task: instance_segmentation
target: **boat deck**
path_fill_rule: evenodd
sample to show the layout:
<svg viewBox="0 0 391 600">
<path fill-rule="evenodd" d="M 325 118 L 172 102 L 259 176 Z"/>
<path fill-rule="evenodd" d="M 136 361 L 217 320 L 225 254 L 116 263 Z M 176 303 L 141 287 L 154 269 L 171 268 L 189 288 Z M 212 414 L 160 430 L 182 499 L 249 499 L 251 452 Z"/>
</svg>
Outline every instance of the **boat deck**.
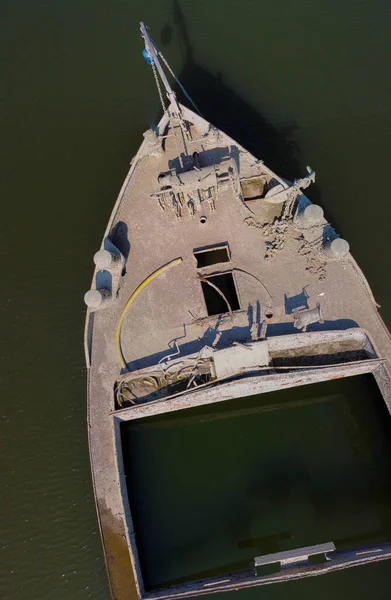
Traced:
<svg viewBox="0 0 391 600">
<path fill-rule="evenodd" d="M 147 367 L 176 352 L 183 354 L 199 351 L 205 345 L 219 349 L 236 342 L 244 342 L 299 332 L 294 327 L 294 308 L 321 308 L 324 323 L 309 324 L 309 331 L 338 330 L 359 327 L 368 332 L 379 356 L 386 360 L 387 369 L 391 370 L 391 338 L 378 312 L 367 282 L 349 252 L 340 260 L 322 260 L 316 234 L 303 231 L 295 221 L 289 221 L 283 231 L 273 231 L 266 225 L 281 215 L 282 207 L 264 200 L 243 201 L 233 177 L 224 183 L 224 176 L 215 197 L 189 206 L 185 197 L 182 207 L 174 206 L 161 196 L 157 175 L 175 169 L 179 173 L 189 167 L 193 153 L 197 151 L 200 169 L 217 164 L 233 165 L 232 172 L 240 178 L 261 177 L 283 188 L 288 185 L 225 134 L 219 132 L 183 106 L 184 117 L 191 121 L 191 139 L 184 150 L 181 130 L 175 122 L 171 128 L 165 116 L 160 124 L 159 137 L 149 132 L 135 158 L 108 225 L 106 235 L 126 258 L 126 271 L 115 299 L 106 307 L 88 314 L 86 332 L 86 350 L 89 367 L 89 415 L 90 451 L 98 511 L 113 596 L 123 599 L 140 597 L 143 592 L 134 536 L 123 477 L 119 422 L 114 417 L 114 383 L 122 371 L 115 343 L 115 330 L 125 304 L 138 285 L 158 268 L 179 257 L 183 261 L 152 281 L 134 301 L 123 323 L 121 341 L 123 354 L 130 370 Z M 202 284 L 198 278 L 218 273 L 231 273 L 239 306 L 232 314 L 208 315 Z M 193 250 L 227 245 L 230 261 L 197 268 Z M 309 203 L 304 196 L 299 195 L 299 203 Z"/>
<path fill-rule="evenodd" d="M 192 217 L 185 207 L 180 218 L 176 217 L 172 208 L 162 210 L 156 197 L 150 195 L 158 190 L 156 173 L 167 171 L 178 157 L 178 127 L 173 137 L 167 137 L 165 154 L 155 156 L 147 155 L 139 159 L 133 173 L 132 182 L 126 189 L 111 226 L 111 239 L 123 251 L 127 251 L 126 273 L 116 301 L 107 309 L 95 313 L 94 340 L 101 331 L 106 338 L 107 332 L 114 331 L 124 304 L 136 287 L 156 269 L 178 257 L 184 261 L 154 280 L 135 301 L 125 319 L 122 330 L 123 353 L 131 370 L 145 367 L 176 351 L 174 341 L 189 354 L 207 344 L 212 345 L 220 328 L 232 332 L 217 342 L 217 348 L 233 340 L 257 339 L 262 321 L 267 323 L 267 336 L 295 333 L 293 312 L 296 307 L 313 308 L 320 303 L 324 322 L 310 325 L 312 331 L 343 329 L 359 326 L 372 334 L 377 331 L 376 342 L 380 355 L 386 356 L 390 341 L 389 335 L 374 307 L 374 301 L 368 286 L 353 258 L 348 254 L 342 259 L 322 263 L 314 253 L 304 254 L 301 231 L 292 224 L 287 229 L 283 247 L 268 260 L 264 258 L 269 240 L 259 226 L 259 213 L 263 208 L 262 221 L 268 220 L 262 200 L 241 203 L 229 187 L 219 193 L 214 211 L 205 206 Z M 201 283 L 197 277 L 232 272 L 240 308 L 223 320 L 208 315 Z M 240 178 L 265 168 L 220 132 L 221 146 L 211 150 L 198 131 L 193 132 L 193 137 L 202 139 L 192 144 L 191 150 L 199 152 L 201 165 L 217 162 L 222 156 L 237 155 Z M 230 262 L 215 264 L 197 270 L 193 250 L 227 243 L 230 254 Z M 105 352 L 105 364 L 116 363 L 114 340 L 106 340 L 104 345 L 96 342 L 95 347 Z M 266 209 L 271 212 L 276 209 L 270 204 Z M 118 375 L 118 369 L 114 369 L 113 376 Z M 205 215 L 206 223 L 199 221 Z"/>
</svg>

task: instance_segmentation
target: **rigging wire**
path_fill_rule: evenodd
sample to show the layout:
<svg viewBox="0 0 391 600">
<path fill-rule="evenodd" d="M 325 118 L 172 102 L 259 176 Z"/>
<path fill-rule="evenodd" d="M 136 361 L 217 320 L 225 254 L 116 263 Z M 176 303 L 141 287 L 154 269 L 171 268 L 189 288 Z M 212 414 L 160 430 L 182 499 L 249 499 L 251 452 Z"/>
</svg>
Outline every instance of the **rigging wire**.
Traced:
<svg viewBox="0 0 391 600">
<path fill-rule="evenodd" d="M 160 50 L 158 50 L 158 54 L 161 58 L 166 67 L 178 85 L 182 92 L 192 105 L 201 117 L 203 116 L 202 114 L 184 87 L 174 73 L 171 68 L 168 62 L 163 55 Z"/>
</svg>

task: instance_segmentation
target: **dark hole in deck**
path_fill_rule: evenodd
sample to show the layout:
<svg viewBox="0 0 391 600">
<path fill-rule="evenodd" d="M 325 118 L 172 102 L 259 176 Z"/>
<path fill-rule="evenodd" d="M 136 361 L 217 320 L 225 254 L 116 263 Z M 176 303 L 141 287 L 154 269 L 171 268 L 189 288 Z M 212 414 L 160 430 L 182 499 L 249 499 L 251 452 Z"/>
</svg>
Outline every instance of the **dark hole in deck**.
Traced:
<svg viewBox="0 0 391 600">
<path fill-rule="evenodd" d="M 230 258 L 227 246 L 222 246 L 224 247 L 215 248 L 208 250 L 194 251 L 194 255 L 197 261 L 197 268 L 201 268 L 215 264 L 219 263 L 228 262 L 230 261 Z"/>
<path fill-rule="evenodd" d="M 360 360 L 362 361 L 368 359 L 367 353 L 363 350 L 350 350 L 352 351 L 347 351 L 329 354 L 313 355 L 287 356 L 280 356 L 273 358 L 273 366 L 291 367 L 296 366 L 304 367 L 305 366 L 326 365 L 341 364 Z"/>
<path fill-rule="evenodd" d="M 232 311 L 240 309 L 240 307 L 232 272 L 211 276 L 206 279 L 219 289 L 227 300 Z M 205 300 L 207 311 L 209 316 L 229 312 L 228 306 L 224 299 L 212 286 L 205 282 L 201 281 L 202 288 Z"/>
</svg>

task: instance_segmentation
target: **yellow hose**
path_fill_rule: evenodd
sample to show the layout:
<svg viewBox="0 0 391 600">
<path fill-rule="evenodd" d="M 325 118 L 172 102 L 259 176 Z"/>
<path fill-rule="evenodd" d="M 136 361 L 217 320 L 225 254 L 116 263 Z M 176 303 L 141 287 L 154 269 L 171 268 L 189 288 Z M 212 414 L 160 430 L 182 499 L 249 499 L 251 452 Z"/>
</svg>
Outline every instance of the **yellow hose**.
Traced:
<svg viewBox="0 0 391 600">
<path fill-rule="evenodd" d="M 184 261 L 182 258 L 177 258 L 163 266 L 158 269 L 146 278 L 136 289 L 132 294 L 125 305 L 118 322 L 116 330 L 115 337 L 116 348 L 120 361 L 122 368 L 127 369 L 127 365 L 122 351 L 121 344 L 121 335 L 122 325 L 127 312 L 130 306 L 138 295 L 152 280 L 165 271 L 173 266 L 174 266 Z"/>
</svg>

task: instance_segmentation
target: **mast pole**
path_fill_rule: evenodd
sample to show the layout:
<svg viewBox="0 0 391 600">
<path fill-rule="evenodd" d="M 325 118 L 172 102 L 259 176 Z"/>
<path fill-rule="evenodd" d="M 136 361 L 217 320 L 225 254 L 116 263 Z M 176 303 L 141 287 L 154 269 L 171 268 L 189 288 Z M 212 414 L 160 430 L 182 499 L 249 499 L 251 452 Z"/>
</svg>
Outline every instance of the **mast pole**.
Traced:
<svg viewBox="0 0 391 600">
<path fill-rule="evenodd" d="M 148 33 L 147 28 L 143 22 L 141 22 L 140 25 L 141 34 L 144 40 L 145 48 L 149 55 L 159 74 L 166 91 L 166 94 L 170 102 L 174 104 L 178 112 L 178 115 L 180 115 L 180 109 L 176 97 L 175 93 L 172 89 L 169 83 L 165 73 L 162 67 L 159 59 L 153 42 Z"/>
</svg>

